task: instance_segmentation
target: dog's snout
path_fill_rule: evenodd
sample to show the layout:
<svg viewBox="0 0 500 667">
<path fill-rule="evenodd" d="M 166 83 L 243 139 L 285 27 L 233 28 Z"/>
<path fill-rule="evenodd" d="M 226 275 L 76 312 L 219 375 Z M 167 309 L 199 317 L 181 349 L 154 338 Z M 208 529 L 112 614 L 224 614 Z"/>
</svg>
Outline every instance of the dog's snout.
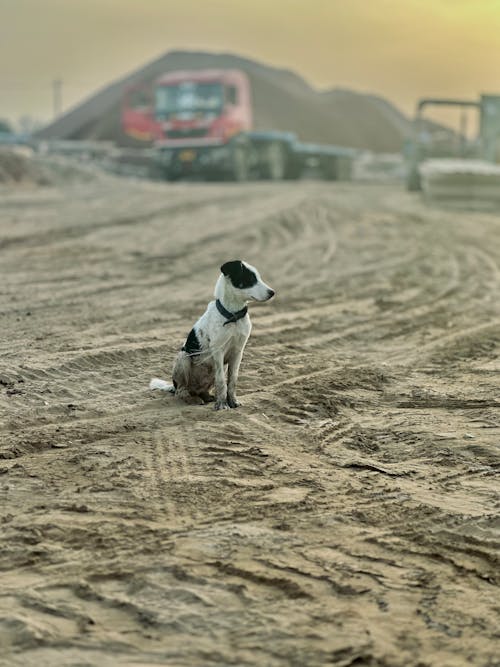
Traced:
<svg viewBox="0 0 500 667">
<path fill-rule="evenodd" d="M 275 295 L 275 291 L 269 288 L 268 291 L 268 299 L 270 299 Z"/>
</svg>

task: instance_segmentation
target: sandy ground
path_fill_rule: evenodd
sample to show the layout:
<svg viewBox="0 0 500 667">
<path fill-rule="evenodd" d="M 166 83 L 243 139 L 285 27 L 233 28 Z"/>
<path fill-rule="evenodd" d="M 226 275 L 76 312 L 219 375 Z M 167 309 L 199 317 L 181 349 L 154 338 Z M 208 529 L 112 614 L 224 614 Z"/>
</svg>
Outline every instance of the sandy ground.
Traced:
<svg viewBox="0 0 500 667">
<path fill-rule="evenodd" d="M 103 177 L 89 183 L 58 188 L 3 188 L 0 193 L 0 343 L 0 665 L 31 667 L 187 666 L 342 666 L 443 667 L 499 665 L 498 498 L 499 440 L 500 218 L 491 214 L 445 211 L 428 207 L 396 186 L 315 183 L 224 185 L 142 183 Z M 241 409 L 217 413 L 210 406 L 192 407 L 146 389 L 151 376 L 168 377 L 174 353 L 210 298 L 221 262 L 237 257 L 253 262 L 278 293 L 275 301 L 250 307 L 254 329 L 243 361 L 240 384 Z"/>
</svg>

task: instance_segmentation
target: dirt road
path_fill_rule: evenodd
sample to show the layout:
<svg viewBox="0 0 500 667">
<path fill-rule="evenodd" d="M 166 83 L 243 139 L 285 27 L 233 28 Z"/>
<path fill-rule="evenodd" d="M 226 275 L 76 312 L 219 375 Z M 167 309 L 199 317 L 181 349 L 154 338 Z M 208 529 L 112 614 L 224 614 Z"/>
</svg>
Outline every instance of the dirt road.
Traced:
<svg viewBox="0 0 500 667">
<path fill-rule="evenodd" d="M 60 188 L 4 189 L 0 192 L 0 340 L 0 664 L 12 666 L 289 666 L 443 667 L 499 665 L 498 500 L 499 441 L 500 219 L 492 214 L 433 210 L 395 186 L 334 185 L 321 183 L 217 185 L 135 183 L 105 178 Z M 271 303 L 250 306 L 254 329 L 242 364 L 239 409 L 218 413 L 211 408 L 179 405 L 173 397 L 147 391 L 151 376 L 168 377 L 173 356 L 211 296 L 221 262 L 238 257 L 254 263 L 278 295 Z"/>
</svg>

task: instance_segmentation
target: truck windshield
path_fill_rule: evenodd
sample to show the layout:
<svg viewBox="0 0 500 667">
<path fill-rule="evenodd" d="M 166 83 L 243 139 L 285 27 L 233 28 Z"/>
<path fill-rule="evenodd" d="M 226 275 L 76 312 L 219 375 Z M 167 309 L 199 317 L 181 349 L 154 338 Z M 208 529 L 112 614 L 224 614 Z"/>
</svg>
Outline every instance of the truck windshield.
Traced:
<svg viewBox="0 0 500 667">
<path fill-rule="evenodd" d="M 199 82 L 187 81 L 174 85 L 161 86 L 156 89 L 155 114 L 158 119 L 167 119 L 169 116 L 193 112 L 204 112 L 208 111 L 217 112 L 222 108 L 223 102 L 223 91 L 221 83 L 209 82 Z"/>
</svg>

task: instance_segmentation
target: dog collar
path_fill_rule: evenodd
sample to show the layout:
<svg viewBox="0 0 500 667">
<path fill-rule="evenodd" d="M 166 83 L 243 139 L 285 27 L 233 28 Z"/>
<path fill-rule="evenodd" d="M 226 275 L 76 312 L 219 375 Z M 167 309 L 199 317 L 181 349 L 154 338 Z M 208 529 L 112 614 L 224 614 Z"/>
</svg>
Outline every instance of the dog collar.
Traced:
<svg viewBox="0 0 500 667">
<path fill-rule="evenodd" d="M 235 313 L 232 313 L 225 308 L 222 304 L 218 298 L 216 301 L 216 306 L 220 314 L 228 320 L 222 325 L 224 326 L 230 323 L 236 323 L 240 319 L 246 316 L 248 310 L 247 306 L 240 310 Z"/>
</svg>

